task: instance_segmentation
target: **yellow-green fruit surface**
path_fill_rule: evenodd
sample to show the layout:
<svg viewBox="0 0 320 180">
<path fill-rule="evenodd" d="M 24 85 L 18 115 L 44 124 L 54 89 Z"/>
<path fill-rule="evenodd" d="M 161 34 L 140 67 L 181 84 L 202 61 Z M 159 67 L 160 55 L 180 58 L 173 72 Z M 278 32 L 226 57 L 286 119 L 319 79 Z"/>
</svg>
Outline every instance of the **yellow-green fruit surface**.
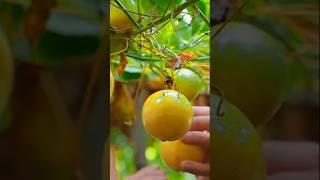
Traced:
<svg viewBox="0 0 320 180">
<path fill-rule="evenodd" d="M 201 84 L 200 85 L 200 81 L 201 81 L 199 76 L 191 70 L 189 69 L 182 68 L 175 71 L 174 81 L 175 87 L 175 88 L 189 99 L 189 101 L 192 101 L 198 96 Z"/>
<path fill-rule="evenodd" d="M 129 32 L 133 30 L 134 28 L 134 27 L 131 21 L 127 15 L 125 14 L 123 10 L 119 8 L 114 5 L 111 4 L 110 7 L 110 25 L 117 30 L 124 33 L 125 32 Z M 114 2 L 113 4 L 115 4 Z"/>
<path fill-rule="evenodd" d="M 226 98 L 230 100 L 234 104 L 244 113 L 255 126 L 260 126 L 270 119 L 279 108 L 287 94 L 288 83 L 287 78 L 288 70 L 286 60 L 286 51 L 282 44 L 265 32 L 257 27 L 246 23 L 232 22 L 227 25 L 217 36 L 213 44 L 214 59 L 213 64 L 214 70 L 213 83 L 223 91 Z"/>
<path fill-rule="evenodd" d="M 211 167 L 213 179 L 224 180 L 265 180 L 266 178 L 265 162 L 260 138 L 254 127 L 244 114 L 235 106 L 225 100 L 223 108 L 224 114 L 222 117 L 213 116 L 213 120 L 212 125 L 213 127 L 211 139 L 212 147 L 212 165 Z"/>
</svg>

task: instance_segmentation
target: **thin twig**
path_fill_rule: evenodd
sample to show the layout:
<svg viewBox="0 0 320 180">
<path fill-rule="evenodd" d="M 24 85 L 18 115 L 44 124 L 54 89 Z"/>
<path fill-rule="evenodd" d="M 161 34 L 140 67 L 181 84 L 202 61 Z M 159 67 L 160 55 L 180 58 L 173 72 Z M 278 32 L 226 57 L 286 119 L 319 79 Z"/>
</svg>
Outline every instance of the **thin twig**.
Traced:
<svg viewBox="0 0 320 180">
<path fill-rule="evenodd" d="M 130 13 L 135 14 L 140 16 L 151 17 L 162 17 L 159 15 L 153 15 L 141 14 L 141 13 L 128 10 L 122 8 L 117 5 L 113 4 L 110 4 L 117 8 L 122 9 L 120 10 L 126 11 Z"/>
<path fill-rule="evenodd" d="M 66 101 L 65 103 L 61 93 L 58 88 L 55 80 L 51 72 L 41 72 L 40 77 L 40 83 L 46 96 L 51 108 L 54 113 L 53 113 L 59 121 L 65 124 L 68 128 L 72 128 L 72 118 L 68 111 L 66 105 Z"/>
<path fill-rule="evenodd" d="M 123 11 L 128 17 L 132 22 L 138 30 L 139 32 L 141 28 L 140 27 L 135 20 L 123 5 L 119 0 L 114 0 L 119 7 L 121 7 L 121 8 Z"/>
<path fill-rule="evenodd" d="M 207 18 L 198 7 L 194 4 L 192 7 L 200 16 L 205 22 L 210 28 L 210 23 L 208 19 Z"/>
<path fill-rule="evenodd" d="M 235 17 L 236 17 L 237 14 L 250 2 L 250 0 L 246 0 L 237 10 L 222 26 L 218 29 L 216 33 L 214 33 L 212 37 L 209 39 L 216 37 L 229 22 Z"/>
<path fill-rule="evenodd" d="M 136 105 L 138 98 L 138 96 L 139 96 L 142 85 L 143 80 L 144 78 L 145 72 L 147 65 L 145 65 L 147 64 L 143 65 L 143 70 L 140 78 L 138 84 L 135 94 L 134 101 Z"/>
<path fill-rule="evenodd" d="M 144 32 L 166 21 L 171 18 L 173 18 L 180 14 L 184 9 L 194 4 L 198 1 L 200 0 L 191 0 L 183 4 L 177 8 L 171 13 L 159 19 L 147 26 L 143 28 L 139 31 L 132 33 L 132 35 L 136 35 L 140 33 Z"/>
<path fill-rule="evenodd" d="M 156 55 L 164 58 L 168 58 L 167 57 L 163 55 L 158 52 L 153 52 L 152 49 L 151 49 L 148 47 L 139 42 L 139 41 L 132 39 L 132 41 L 136 43 L 142 47 L 150 51 L 151 52 L 152 52 Z"/>
<path fill-rule="evenodd" d="M 92 100 L 92 96 L 96 85 L 97 83 L 98 78 L 101 73 L 101 65 L 103 61 L 96 61 L 92 68 L 89 82 L 85 93 L 84 98 L 80 112 L 78 124 L 79 133 L 83 127 L 84 122 L 86 118 L 87 113 Z"/>
<path fill-rule="evenodd" d="M 165 16 L 171 4 L 172 0 L 170 0 L 163 15 L 164 16 Z"/>
<path fill-rule="evenodd" d="M 213 90 L 217 92 L 220 97 L 220 99 L 217 106 L 217 110 L 215 111 L 217 116 L 220 117 L 224 115 L 224 112 L 222 112 L 222 107 L 224 100 L 224 93 L 221 89 L 216 86 L 212 84 L 211 87 Z"/>
</svg>

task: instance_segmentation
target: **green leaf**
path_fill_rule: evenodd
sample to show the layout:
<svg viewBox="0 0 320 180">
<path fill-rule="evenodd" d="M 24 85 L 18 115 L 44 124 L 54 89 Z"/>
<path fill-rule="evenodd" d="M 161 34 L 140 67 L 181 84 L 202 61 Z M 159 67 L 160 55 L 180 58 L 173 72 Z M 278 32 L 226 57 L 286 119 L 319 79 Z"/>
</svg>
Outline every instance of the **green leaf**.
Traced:
<svg viewBox="0 0 320 180">
<path fill-rule="evenodd" d="M 204 15 L 208 15 L 208 10 L 210 10 L 206 7 L 210 7 L 206 5 L 204 1 L 198 1 L 196 4 L 196 5 Z"/>
<path fill-rule="evenodd" d="M 140 79 L 142 71 L 142 69 L 134 66 L 128 65 L 127 65 L 124 72 L 123 73 L 120 78 L 120 81 L 129 81 L 136 80 Z"/>
<path fill-rule="evenodd" d="M 59 11 L 53 11 L 48 22 L 47 27 L 47 31 L 40 34 L 34 51 L 37 61 L 43 63 L 63 63 L 67 58 L 89 56 L 94 54 L 98 48 L 100 44 L 101 39 L 100 35 L 101 25 L 97 20 L 81 17 L 76 15 Z"/>
<path fill-rule="evenodd" d="M 70 36 L 64 35 L 49 31 L 41 34 L 37 43 L 36 52 L 35 51 L 37 61 L 45 63 L 62 63 L 68 58 L 75 57 L 79 57 L 87 55 L 91 55 L 95 53 L 100 43 L 100 39 L 98 36 L 90 35 Z"/>
</svg>

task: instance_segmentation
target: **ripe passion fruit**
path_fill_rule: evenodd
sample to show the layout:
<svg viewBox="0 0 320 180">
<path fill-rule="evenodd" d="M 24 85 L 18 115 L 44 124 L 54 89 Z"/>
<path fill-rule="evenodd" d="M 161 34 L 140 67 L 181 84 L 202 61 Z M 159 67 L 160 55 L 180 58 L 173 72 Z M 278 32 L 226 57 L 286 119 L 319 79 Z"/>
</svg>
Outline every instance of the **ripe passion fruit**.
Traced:
<svg viewBox="0 0 320 180">
<path fill-rule="evenodd" d="M 143 106 L 142 112 L 142 116 L 143 124 L 147 132 L 157 139 L 164 141 L 172 141 L 176 140 L 180 138 L 190 129 L 192 121 L 192 106 L 188 99 L 182 94 L 175 90 L 161 90 L 154 93 L 148 97 Z"/>
<path fill-rule="evenodd" d="M 169 141 L 161 142 L 160 145 L 160 154 L 162 158 L 163 161 L 170 167 L 176 170 L 180 170 L 180 165 L 182 161 L 187 160 L 195 161 L 200 162 L 204 161 L 205 154 L 203 150 L 198 146 L 186 144 L 181 141 L 182 140 L 179 140 L 175 141 Z"/>
</svg>

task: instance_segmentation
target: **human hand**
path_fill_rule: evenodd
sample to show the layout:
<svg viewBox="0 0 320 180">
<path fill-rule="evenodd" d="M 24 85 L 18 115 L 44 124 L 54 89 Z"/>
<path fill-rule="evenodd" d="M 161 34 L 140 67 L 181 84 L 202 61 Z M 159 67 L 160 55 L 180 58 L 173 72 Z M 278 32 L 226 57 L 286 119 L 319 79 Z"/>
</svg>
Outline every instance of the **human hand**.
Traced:
<svg viewBox="0 0 320 180">
<path fill-rule="evenodd" d="M 315 180 L 319 179 L 319 145 L 314 143 L 306 142 L 263 142 L 263 148 L 267 163 L 267 168 L 268 180 Z M 198 145 L 208 150 L 210 145 L 210 134 L 202 131 L 209 131 L 210 123 L 210 108 L 202 106 L 203 107 L 193 107 L 194 118 L 191 129 L 182 139 L 183 143 L 189 144 Z M 208 157 L 204 163 L 200 163 L 192 161 L 185 161 L 181 163 L 181 167 L 184 171 L 198 175 L 199 175 L 198 180 L 208 180 L 209 178 L 210 167 L 209 162 L 209 150 L 208 153 Z"/>
<path fill-rule="evenodd" d="M 148 166 L 141 169 L 139 171 L 132 175 L 127 177 L 126 180 L 165 180 L 167 179 L 165 174 L 158 166 L 152 165 L 153 166 Z"/>
<path fill-rule="evenodd" d="M 197 175 L 199 180 L 204 180 L 209 179 L 210 169 L 209 159 L 210 155 L 209 153 L 210 141 L 210 107 L 204 106 L 195 106 L 197 107 L 193 107 L 193 120 L 191 128 L 189 132 L 187 132 L 185 136 L 181 139 L 184 143 L 188 144 L 195 145 L 202 147 L 206 153 L 206 157 L 204 162 L 187 161 L 183 161 L 180 166 L 181 166 L 182 171 L 188 172 Z"/>
<path fill-rule="evenodd" d="M 263 148 L 266 159 L 267 164 L 267 168 L 268 180 L 319 180 L 319 145 L 315 143 L 307 142 L 280 142 L 273 141 L 269 142 L 263 142 Z"/>
</svg>

